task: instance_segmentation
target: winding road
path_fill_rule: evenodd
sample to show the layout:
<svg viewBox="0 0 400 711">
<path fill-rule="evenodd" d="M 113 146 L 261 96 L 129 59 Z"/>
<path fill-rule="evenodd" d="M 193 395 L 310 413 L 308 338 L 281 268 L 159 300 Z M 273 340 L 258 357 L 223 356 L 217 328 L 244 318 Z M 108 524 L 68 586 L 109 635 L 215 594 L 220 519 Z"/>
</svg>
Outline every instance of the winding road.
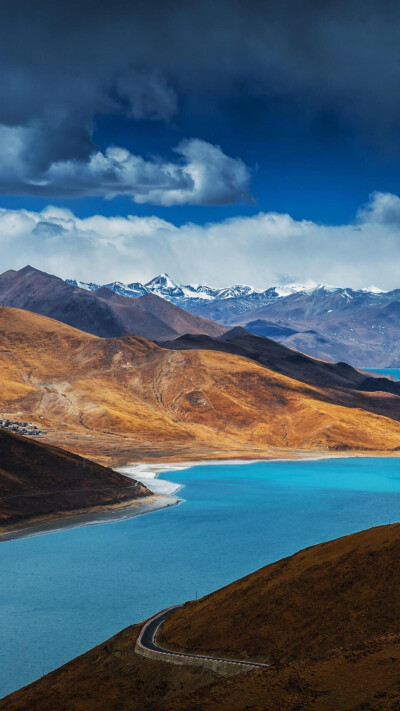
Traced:
<svg viewBox="0 0 400 711">
<path fill-rule="evenodd" d="M 196 664 L 200 666 L 213 665 L 217 672 L 219 665 L 223 666 L 226 674 L 228 666 L 228 672 L 234 674 L 257 668 L 266 668 L 270 665 L 255 662 L 240 660 L 235 660 L 217 657 L 184 653 L 163 648 L 158 645 L 156 639 L 158 631 L 166 618 L 182 605 L 175 605 L 160 612 L 145 623 L 141 630 L 136 643 L 136 651 L 140 654 L 147 652 L 146 656 L 153 658 L 158 658 L 162 661 L 173 663 L 187 664 Z"/>
</svg>

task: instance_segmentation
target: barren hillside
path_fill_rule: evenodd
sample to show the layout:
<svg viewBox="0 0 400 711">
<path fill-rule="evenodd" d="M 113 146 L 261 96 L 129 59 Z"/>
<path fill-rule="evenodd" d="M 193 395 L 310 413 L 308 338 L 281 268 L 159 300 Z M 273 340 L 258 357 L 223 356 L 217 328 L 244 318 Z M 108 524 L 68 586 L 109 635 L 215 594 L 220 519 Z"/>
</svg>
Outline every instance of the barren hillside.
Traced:
<svg viewBox="0 0 400 711">
<path fill-rule="evenodd" d="M 141 498 L 150 496 L 151 492 L 142 484 L 88 460 L 37 440 L 18 436 L 0 429 L 0 534 L 71 515 L 136 504 Z"/>
<path fill-rule="evenodd" d="M 362 410 L 363 398 L 380 399 L 381 393 L 359 393 L 352 391 L 346 405 L 335 403 L 335 389 L 312 386 L 272 371 L 246 358 L 227 353 L 203 351 L 177 351 L 165 350 L 146 340 L 129 336 L 112 339 L 101 339 L 42 316 L 19 310 L 2 307 L 0 311 L 0 376 L 3 416 L 30 417 L 47 432 L 47 440 L 105 462 L 151 457 L 204 456 L 259 456 L 278 450 L 293 451 L 300 448 L 311 451 L 341 450 L 396 451 L 400 443 L 400 422 Z"/>
</svg>

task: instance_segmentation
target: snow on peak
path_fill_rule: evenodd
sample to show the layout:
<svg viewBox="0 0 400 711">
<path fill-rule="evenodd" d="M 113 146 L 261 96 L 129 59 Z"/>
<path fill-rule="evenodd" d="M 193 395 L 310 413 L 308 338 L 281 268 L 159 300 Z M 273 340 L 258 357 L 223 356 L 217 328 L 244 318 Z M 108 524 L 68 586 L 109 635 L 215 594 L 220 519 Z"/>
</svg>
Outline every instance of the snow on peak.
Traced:
<svg viewBox="0 0 400 711">
<path fill-rule="evenodd" d="M 145 284 L 145 288 L 152 293 L 163 298 L 170 301 L 174 299 L 185 297 L 185 294 L 182 286 L 170 278 L 168 274 L 162 273 L 147 283 Z"/>
<path fill-rule="evenodd" d="M 100 285 L 92 282 L 88 283 L 76 280 L 66 279 L 65 282 L 72 286 L 80 288 L 85 290 L 92 291 L 96 290 L 100 288 Z"/>
<path fill-rule="evenodd" d="M 141 296 L 149 292 L 141 283 L 132 283 L 128 285 L 118 281 L 112 283 L 106 284 L 105 287 L 122 296 L 126 296 L 134 298 Z"/>
<path fill-rule="evenodd" d="M 344 300 L 349 301 L 361 294 L 380 295 L 388 292 L 374 286 L 358 290 L 341 288 L 333 285 L 309 281 L 305 283 L 291 283 L 272 286 L 266 289 L 261 289 L 245 284 L 237 284 L 222 288 L 216 288 L 197 283 L 181 284 L 175 281 L 166 273 L 162 273 L 144 285 L 140 282 L 134 282 L 127 284 L 117 281 L 103 285 L 121 296 L 137 298 L 145 294 L 151 293 L 183 307 L 189 306 L 190 302 L 195 303 L 231 300 L 249 299 L 249 303 L 266 304 L 297 294 L 311 295 L 320 293 L 321 297 L 325 294 L 336 293 Z M 95 283 L 72 280 L 65 280 L 70 285 L 91 291 L 99 289 L 101 285 Z"/>
<path fill-rule="evenodd" d="M 259 290 L 254 288 L 254 287 L 242 284 L 237 284 L 230 287 L 228 287 L 218 290 L 218 298 L 221 299 L 239 298 L 243 297 L 248 296 L 255 293 L 263 293 L 263 290 Z"/>
<path fill-rule="evenodd" d="M 213 300 L 217 297 L 220 290 L 218 289 L 214 289 L 208 286 L 199 284 L 188 284 L 180 286 L 184 294 L 185 298 L 192 299 L 209 300 L 207 301 Z"/>
<path fill-rule="evenodd" d="M 309 282 L 305 284 L 295 283 L 286 284 L 272 287 L 276 293 L 280 297 L 285 297 L 297 293 L 309 293 L 319 288 L 322 288 L 324 285 L 313 282 Z"/>
<path fill-rule="evenodd" d="M 154 278 L 144 285 L 148 288 L 163 287 L 161 288 L 168 289 L 181 288 L 179 284 L 171 279 L 167 273 L 162 273 Z"/>
<path fill-rule="evenodd" d="M 378 294 L 388 293 L 387 292 L 387 291 L 373 285 L 372 285 L 368 287 L 361 290 L 365 293 Z"/>
</svg>

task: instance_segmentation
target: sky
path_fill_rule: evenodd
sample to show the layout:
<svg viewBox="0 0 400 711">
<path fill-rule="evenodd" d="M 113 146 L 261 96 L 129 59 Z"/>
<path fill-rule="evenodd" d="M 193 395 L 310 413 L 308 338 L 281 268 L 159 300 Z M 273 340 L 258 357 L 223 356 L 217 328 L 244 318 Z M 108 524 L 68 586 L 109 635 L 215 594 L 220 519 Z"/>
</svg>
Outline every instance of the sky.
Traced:
<svg viewBox="0 0 400 711">
<path fill-rule="evenodd" d="M 0 0 L 0 270 L 19 269 L 28 264 L 60 276 L 104 283 L 146 281 L 163 271 L 181 283 L 201 282 L 216 286 L 247 282 L 259 288 L 282 283 L 315 281 L 360 288 L 373 284 L 385 289 L 400 287 L 396 266 L 400 253 L 400 4 L 393 0 L 202 0 L 201 4 L 180 0 L 71 0 L 67 3 Z"/>
</svg>

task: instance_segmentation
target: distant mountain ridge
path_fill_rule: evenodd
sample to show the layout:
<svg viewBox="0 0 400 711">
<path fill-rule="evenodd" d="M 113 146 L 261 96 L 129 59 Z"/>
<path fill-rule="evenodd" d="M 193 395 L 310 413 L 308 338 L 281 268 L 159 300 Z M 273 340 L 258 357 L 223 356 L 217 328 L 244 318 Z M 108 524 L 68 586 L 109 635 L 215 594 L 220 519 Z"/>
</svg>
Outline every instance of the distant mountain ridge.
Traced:
<svg viewBox="0 0 400 711">
<path fill-rule="evenodd" d="M 72 285 L 57 277 L 28 266 L 18 271 L 10 270 L 0 275 L 0 305 L 27 310 L 52 318 L 91 334 L 106 338 L 132 334 L 155 340 L 167 340 L 188 333 L 203 333 L 214 336 L 222 335 L 226 329 L 221 325 L 182 309 L 151 293 L 146 293 L 136 299 L 127 298 L 104 287 L 93 290 L 85 289 Z"/>
<path fill-rule="evenodd" d="M 250 308 L 256 304 L 265 305 L 294 294 L 311 294 L 320 290 L 330 293 L 338 292 L 342 293 L 349 292 L 360 294 L 378 295 L 388 293 L 375 286 L 357 290 L 346 289 L 328 284 L 316 284 L 311 282 L 307 284 L 289 284 L 272 286 L 262 290 L 244 283 L 218 288 L 201 284 L 181 284 L 175 281 L 167 274 L 163 272 L 144 284 L 137 282 L 126 284 L 120 281 L 116 281 L 105 284 L 98 284 L 94 282 L 85 282 L 74 279 L 66 279 L 67 284 L 91 291 L 95 291 L 103 287 L 123 296 L 128 296 L 135 298 L 150 293 L 158 296 L 179 306 L 192 304 L 194 308 L 201 305 L 209 306 L 219 301 L 228 301 L 233 298 L 237 303 L 244 299 L 244 305 Z"/>
<path fill-rule="evenodd" d="M 344 361 L 360 367 L 397 367 L 400 363 L 400 289 L 379 293 L 342 289 L 329 292 L 320 289 L 307 294 L 293 294 L 274 303 L 241 314 L 236 313 L 226 320 L 227 325 L 235 326 L 239 325 L 256 334 L 272 338 L 294 349 L 325 360 Z"/>
<path fill-rule="evenodd" d="M 375 287 L 357 290 L 327 285 L 308 285 L 294 284 L 282 287 L 272 287 L 263 291 L 243 284 L 220 289 L 197 284 L 180 285 L 164 273 L 144 285 L 137 281 L 125 286 L 120 282 L 104 285 L 63 280 L 28 266 L 18 271 L 11 270 L 0 276 L 0 305 L 26 309 L 54 318 L 77 328 L 102 337 L 113 337 L 132 333 L 157 341 L 169 341 L 186 334 L 202 334 L 217 338 L 230 328 L 240 326 L 257 335 L 271 338 L 293 349 L 321 359 L 335 362 L 343 361 L 358 367 L 398 367 L 400 363 L 400 288 L 386 292 Z"/>
<path fill-rule="evenodd" d="M 343 288 L 324 284 L 295 284 L 271 287 L 264 290 L 245 285 L 240 285 L 219 289 L 197 284 L 182 285 L 175 282 L 166 274 L 162 274 L 144 285 L 137 283 L 125 285 L 119 282 L 106 285 L 108 289 L 127 296 L 135 297 L 145 292 L 150 292 L 185 309 L 191 313 L 212 319 L 229 327 L 242 326 L 252 333 L 270 338 L 309 355 L 331 361 L 345 361 L 359 367 L 395 367 L 400 365 L 400 289 L 385 291 L 374 286 L 362 289 Z M 100 285 L 84 284 L 85 289 L 98 289 Z"/>
<path fill-rule="evenodd" d="M 329 293 L 338 291 L 344 292 L 348 290 L 325 284 L 296 284 L 278 285 L 262 289 L 256 288 L 250 285 L 237 284 L 226 287 L 217 288 L 202 284 L 181 284 L 175 281 L 167 273 L 162 273 L 146 283 L 136 282 L 125 284 L 119 281 L 102 284 L 66 279 L 68 284 L 90 291 L 95 291 L 104 287 L 120 295 L 137 298 L 147 293 L 152 293 L 190 311 L 203 315 L 203 311 L 211 318 L 230 316 L 232 312 L 238 313 L 248 311 L 261 306 L 268 305 L 293 294 L 311 294 L 321 289 Z M 372 286 L 355 293 L 378 295 L 386 292 L 376 287 Z"/>
</svg>

